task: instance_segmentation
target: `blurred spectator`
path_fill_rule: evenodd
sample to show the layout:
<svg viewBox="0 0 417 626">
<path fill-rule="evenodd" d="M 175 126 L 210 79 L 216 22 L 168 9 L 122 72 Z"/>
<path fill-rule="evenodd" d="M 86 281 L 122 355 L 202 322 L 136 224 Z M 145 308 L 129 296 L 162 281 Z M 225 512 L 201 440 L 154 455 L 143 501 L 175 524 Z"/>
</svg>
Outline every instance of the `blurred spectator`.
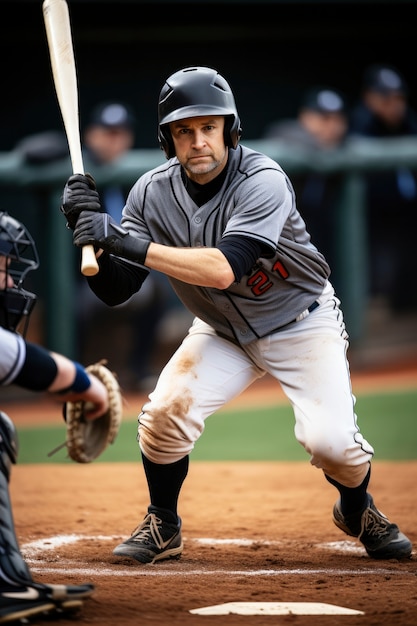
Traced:
<svg viewBox="0 0 417 626">
<path fill-rule="evenodd" d="M 371 295 L 384 297 L 394 312 L 408 311 L 417 307 L 417 257 L 415 253 L 414 231 L 411 225 L 415 223 L 417 212 L 417 182 L 416 173 L 404 167 L 367 174 L 368 239 L 370 254 L 370 269 Z M 364 72 L 361 97 L 351 113 L 349 134 L 380 138 L 397 138 L 417 135 L 417 113 L 410 107 L 408 86 L 404 78 L 396 68 L 388 65 L 371 65 Z"/>
<path fill-rule="evenodd" d="M 85 169 L 100 165 L 114 164 L 119 160 L 130 150 L 134 148 L 136 133 L 136 120 L 132 110 L 125 104 L 118 102 L 106 102 L 96 106 L 92 112 L 88 123 L 84 128 L 82 136 Z M 113 207 L 116 215 L 120 214 L 125 202 L 125 199 L 129 186 L 124 189 L 119 186 L 108 186 L 101 198 L 109 212 Z"/>
<path fill-rule="evenodd" d="M 164 275 L 153 272 L 147 280 L 145 288 L 120 307 L 110 309 L 94 295 L 84 279 L 80 279 L 78 320 L 81 358 L 89 358 L 85 352 L 97 353 L 97 342 L 102 342 L 102 333 L 106 332 L 111 334 L 115 341 L 108 343 L 119 352 L 127 351 L 126 368 L 118 370 L 121 385 L 126 389 L 135 390 L 147 390 L 153 383 L 153 354 L 158 343 L 159 326 L 164 316 L 172 306 L 177 304 L 176 297 Z M 91 117 L 82 134 L 85 170 L 97 175 L 100 167 L 115 164 L 134 147 L 135 142 L 136 120 L 131 108 L 122 102 L 113 101 L 99 104 L 92 112 Z M 128 190 L 120 185 L 100 186 L 100 196 L 104 209 L 119 223 Z M 116 357 L 111 355 L 113 364 Z"/>
<path fill-rule="evenodd" d="M 300 148 L 315 154 L 319 151 L 330 152 L 339 148 L 345 140 L 348 127 L 348 112 L 345 98 L 338 90 L 325 86 L 317 86 L 306 91 L 300 105 L 296 118 L 277 121 L 267 128 L 264 137 L 268 139 L 278 139 L 289 143 L 289 149 Z M 318 172 L 296 172 L 291 175 L 297 198 L 297 206 L 305 221 L 313 242 L 323 253 L 335 273 L 331 280 L 338 291 L 336 252 L 334 248 L 337 243 L 334 235 L 336 226 L 336 211 L 340 190 L 340 185 L 343 178 L 340 174 L 326 174 Z"/>
<path fill-rule="evenodd" d="M 64 132 L 52 130 L 36 133 L 22 138 L 13 149 L 28 163 L 33 164 L 44 164 L 69 158 L 68 143 Z"/>
</svg>

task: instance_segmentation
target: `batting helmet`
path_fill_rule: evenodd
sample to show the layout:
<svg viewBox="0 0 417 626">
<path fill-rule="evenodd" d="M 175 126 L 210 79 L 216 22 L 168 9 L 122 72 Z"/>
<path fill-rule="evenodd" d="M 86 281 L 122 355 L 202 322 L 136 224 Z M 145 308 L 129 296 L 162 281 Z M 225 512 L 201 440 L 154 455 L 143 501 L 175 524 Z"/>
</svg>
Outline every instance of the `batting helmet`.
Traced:
<svg viewBox="0 0 417 626">
<path fill-rule="evenodd" d="M 39 268 L 39 259 L 35 244 L 31 236 L 23 224 L 5 212 L 0 212 L 0 256 L 6 257 L 8 260 L 5 266 L 5 280 L 0 280 L 0 326 L 12 331 L 16 330 L 23 317 L 28 321 L 31 312 L 37 299 L 35 294 L 25 290 L 22 286 L 28 272 Z M 13 280 L 13 287 L 9 287 L 7 278 L 9 274 Z"/>
<path fill-rule="evenodd" d="M 228 83 L 216 70 L 206 67 L 189 67 L 178 71 L 170 76 L 166 81 L 160 92 L 158 107 L 158 138 L 161 149 L 165 152 L 167 159 L 175 156 L 173 140 L 168 126 L 170 122 L 176 121 L 187 118 L 209 115 L 225 115 L 225 127 L 224 136 L 226 145 L 233 149 L 237 147 L 242 131 L 238 114 L 233 94 Z"/>
</svg>

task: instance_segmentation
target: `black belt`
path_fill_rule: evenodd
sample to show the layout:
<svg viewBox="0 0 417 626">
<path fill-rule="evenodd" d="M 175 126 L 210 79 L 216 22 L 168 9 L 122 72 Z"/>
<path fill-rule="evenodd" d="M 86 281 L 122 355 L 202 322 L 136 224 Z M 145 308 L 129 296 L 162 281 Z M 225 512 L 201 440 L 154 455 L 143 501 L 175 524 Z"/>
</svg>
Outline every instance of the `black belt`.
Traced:
<svg viewBox="0 0 417 626">
<path fill-rule="evenodd" d="M 310 314 L 314 310 L 319 307 L 320 303 L 318 301 L 314 301 L 311 306 L 307 309 Z"/>
</svg>

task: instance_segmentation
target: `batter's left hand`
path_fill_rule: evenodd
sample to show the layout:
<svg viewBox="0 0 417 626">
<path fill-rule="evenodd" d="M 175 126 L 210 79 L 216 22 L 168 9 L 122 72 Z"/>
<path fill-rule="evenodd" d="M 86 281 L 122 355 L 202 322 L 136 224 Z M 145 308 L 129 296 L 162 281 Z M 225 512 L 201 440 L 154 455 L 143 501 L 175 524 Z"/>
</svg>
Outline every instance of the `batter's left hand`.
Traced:
<svg viewBox="0 0 417 626">
<path fill-rule="evenodd" d="M 76 246 L 81 247 L 91 244 L 97 249 L 101 249 L 108 253 L 137 262 L 141 264 L 145 263 L 146 255 L 150 242 L 142 240 L 129 234 L 123 227 L 118 224 L 106 213 L 98 213 L 84 210 L 78 219 L 74 232 L 73 241 Z"/>
</svg>

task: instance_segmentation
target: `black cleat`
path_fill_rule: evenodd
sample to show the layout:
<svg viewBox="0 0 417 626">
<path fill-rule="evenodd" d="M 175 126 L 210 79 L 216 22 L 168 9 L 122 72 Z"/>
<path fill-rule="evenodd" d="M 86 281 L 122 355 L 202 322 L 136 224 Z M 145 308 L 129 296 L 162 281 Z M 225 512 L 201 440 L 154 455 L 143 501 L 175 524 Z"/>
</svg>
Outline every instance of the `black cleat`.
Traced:
<svg viewBox="0 0 417 626">
<path fill-rule="evenodd" d="M 333 520 L 336 526 L 342 530 L 347 534 L 358 538 L 364 546 L 369 556 L 375 559 L 399 559 L 410 558 L 412 551 L 412 545 L 410 541 L 399 529 L 397 525 L 392 523 L 375 507 L 372 496 L 368 493 L 368 504 L 363 512 L 344 517 L 340 509 L 340 500 L 334 505 L 333 514 Z"/>
<path fill-rule="evenodd" d="M 120 556 L 130 557 L 142 563 L 154 563 L 161 560 L 179 558 L 183 550 L 183 545 L 181 535 L 181 521 L 179 517 L 177 524 L 162 521 L 155 512 L 148 512 L 141 524 L 134 530 L 130 538 L 119 544 L 113 551 L 113 555 Z"/>
</svg>

